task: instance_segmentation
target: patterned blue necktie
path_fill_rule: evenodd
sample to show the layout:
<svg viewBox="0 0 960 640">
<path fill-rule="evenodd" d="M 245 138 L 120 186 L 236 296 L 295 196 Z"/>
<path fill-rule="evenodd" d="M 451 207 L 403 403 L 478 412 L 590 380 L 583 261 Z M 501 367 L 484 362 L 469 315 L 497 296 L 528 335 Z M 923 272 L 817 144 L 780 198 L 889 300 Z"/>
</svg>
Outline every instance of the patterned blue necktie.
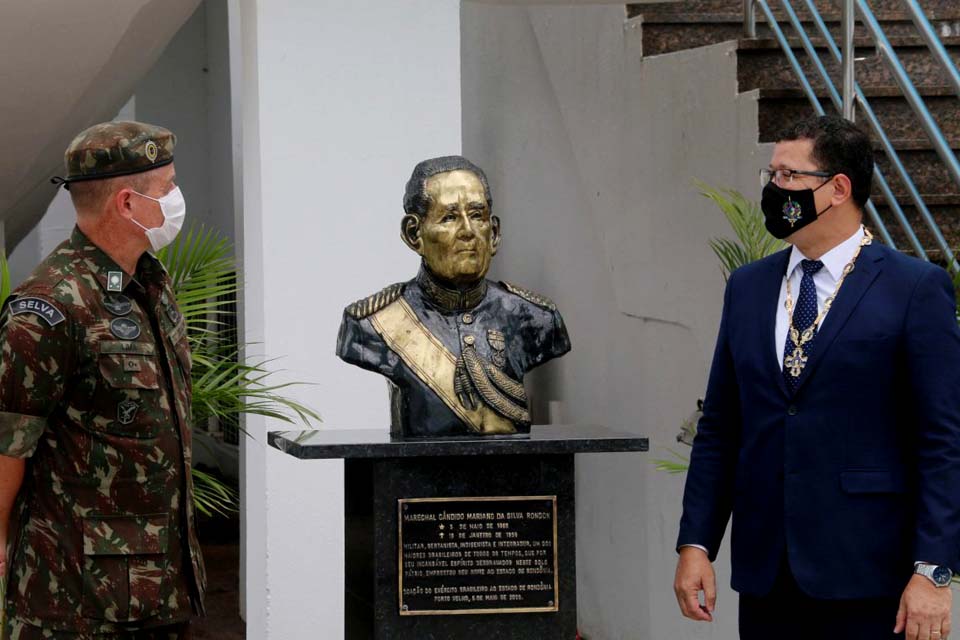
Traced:
<svg viewBox="0 0 960 640">
<path fill-rule="evenodd" d="M 795 306 L 793 316 L 793 325 L 800 334 L 814 323 L 818 313 L 817 296 L 816 288 L 813 277 L 824 265 L 820 260 L 802 260 L 801 265 L 803 272 L 799 293 Z M 791 393 L 795 392 L 799 377 L 792 376 L 786 363 L 797 347 L 791 338 L 789 328 L 785 345 L 783 374 L 785 378 L 787 388 Z M 804 345 L 804 356 L 809 357 L 812 350 L 811 347 L 816 335 Z"/>
</svg>

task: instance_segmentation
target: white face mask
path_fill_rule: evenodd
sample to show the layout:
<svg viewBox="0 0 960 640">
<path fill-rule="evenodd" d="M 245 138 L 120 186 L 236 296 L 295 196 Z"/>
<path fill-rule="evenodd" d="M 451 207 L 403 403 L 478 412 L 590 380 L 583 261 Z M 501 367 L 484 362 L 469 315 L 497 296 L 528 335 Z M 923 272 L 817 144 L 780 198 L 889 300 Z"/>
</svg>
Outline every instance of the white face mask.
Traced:
<svg viewBox="0 0 960 640">
<path fill-rule="evenodd" d="M 159 251 L 171 243 L 179 233 L 184 223 L 186 209 L 185 200 L 179 187 L 176 187 L 165 195 L 158 199 L 133 191 L 138 195 L 158 202 L 165 220 L 160 227 L 148 228 L 131 218 L 132 222 L 143 229 L 154 251 Z"/>
</svg>

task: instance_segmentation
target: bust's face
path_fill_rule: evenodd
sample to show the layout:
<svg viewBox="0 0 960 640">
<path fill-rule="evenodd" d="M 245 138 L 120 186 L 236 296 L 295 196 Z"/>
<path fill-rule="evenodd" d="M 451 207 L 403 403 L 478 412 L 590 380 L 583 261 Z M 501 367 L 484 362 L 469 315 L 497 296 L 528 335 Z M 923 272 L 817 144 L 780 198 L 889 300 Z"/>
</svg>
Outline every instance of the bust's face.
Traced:
<svg viewBox="0 0 960 640">
<path fill-rule="evenodd" d="M 478 177 L 470 171 L 458 170 L 434 175 L 426 183 L 426 189 L 431 198 L 432 204 L 420 226 L 421 245 L 418 251 L 423 257 L 428 267 L 435 275 L 457 285 L 467 285 L 481 280 L 487 273 L 499 239 L 496 219 L 492 217 L 487 203 L 483 186 Z"/>
</svg>

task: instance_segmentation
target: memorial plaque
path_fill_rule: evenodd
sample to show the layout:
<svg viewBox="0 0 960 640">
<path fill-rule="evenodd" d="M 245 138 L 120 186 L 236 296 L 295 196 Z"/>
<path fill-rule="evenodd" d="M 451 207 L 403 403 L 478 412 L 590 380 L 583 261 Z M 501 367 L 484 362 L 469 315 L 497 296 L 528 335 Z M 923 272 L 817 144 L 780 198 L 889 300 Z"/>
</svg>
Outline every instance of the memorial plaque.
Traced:
<svg viewBox="0 0 960 640">
<path fill-rule="evenodd" d="M 399 615 L 435 615 L 558 612 L 557 496 L 512 496 L 506 497 L 433 498 L 399 499 Z"/>
</svg>

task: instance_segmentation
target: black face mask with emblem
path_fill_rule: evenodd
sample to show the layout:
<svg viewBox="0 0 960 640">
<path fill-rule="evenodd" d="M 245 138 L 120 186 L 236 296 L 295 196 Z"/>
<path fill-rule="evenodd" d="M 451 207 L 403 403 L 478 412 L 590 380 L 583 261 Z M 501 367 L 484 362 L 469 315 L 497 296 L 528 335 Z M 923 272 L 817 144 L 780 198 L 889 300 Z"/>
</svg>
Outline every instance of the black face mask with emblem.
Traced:
<svg viewBox="0 0 960 640">
<path fill-rule="evenodd" d="M 819 217 L 833 206 L 829 205 L 822 211 L 817 212 L 814 193 L 830 182 L 828 181 L 814 189 L 792 190 L 784 189 L 778 186 L 772 180 L 763 189 L 761 203 L 761 208 L 765 218 L 765 225 L 768 232 L 777 239 L 784 239 L 804 227 L 816 221 Z"/>
</svg>

